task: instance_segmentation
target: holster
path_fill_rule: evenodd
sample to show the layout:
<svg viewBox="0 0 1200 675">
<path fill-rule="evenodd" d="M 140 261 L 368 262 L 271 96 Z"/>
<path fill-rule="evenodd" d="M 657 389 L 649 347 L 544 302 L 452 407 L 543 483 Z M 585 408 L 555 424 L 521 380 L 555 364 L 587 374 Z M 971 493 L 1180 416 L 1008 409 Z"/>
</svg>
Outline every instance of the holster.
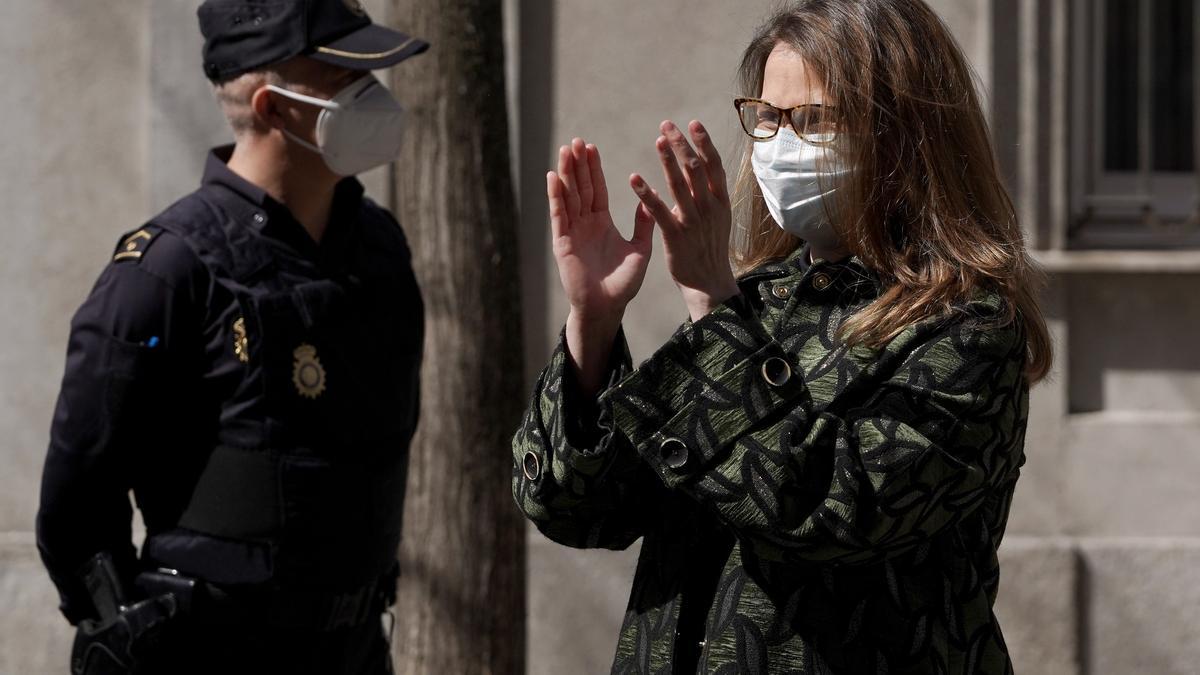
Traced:
<svg viewBox="0 0 1200 675">
<path fill-rule="evenodd" d="M 89 560 L 81 570 L 80 574 L 92 598 L 98 618 L 80 620 L 72 649 L 71 668 L 72 675 L 126 675 L 137 672 L 139 665 L 156 647 L 168 622 L 190 607 L 195 581 L 164 570 L 140 575 L 135 582 L 141 599 L 131 603 L 110 555 L 102 552 Z"/>
<path fill-rule="evenodd" d="M 121 609 L 116 616 L 106 621 L 86 619 L 79 623 L 73 646 L 71 661 L 71 671 L 73 675 L 128 675 L 136 672 L 140 663 L 155 647 L 168 621 L 178 614 L 178 606 L 173 595 L 163 594 L 143 600 Z"/>
</svg>

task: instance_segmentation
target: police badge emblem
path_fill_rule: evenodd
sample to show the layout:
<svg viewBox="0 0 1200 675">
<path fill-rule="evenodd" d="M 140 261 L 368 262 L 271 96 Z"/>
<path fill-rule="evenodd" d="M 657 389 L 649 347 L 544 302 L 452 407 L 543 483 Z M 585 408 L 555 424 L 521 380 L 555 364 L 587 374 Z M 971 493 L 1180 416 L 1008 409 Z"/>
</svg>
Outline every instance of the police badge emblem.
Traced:
<svg viewBox="0 0 1200 675">
<path fill-rule="evenodd" d="M 293 381 L 300 395 L 310 399 L 315 399 L 322 394 L 326 386 L 326 373 L 317 356 L 316 348 L 307 344 L 302 344 L 293 351 L 294 360 Z"/>
<path fill-rule="evenodd" d="M 351 12 L 358 16 L 366 16 L 366 11 L 360 0 L 344 0 L 344 3 Z"/>
<path fill-rule="evenodd" d="M 249 359 L 248 348 L 248 335 L 246 330 L 244 317 L 239 317 L 232 325 L 234 353 L 240 362 L 244 363 L 248 363 Z"/>
</svg>

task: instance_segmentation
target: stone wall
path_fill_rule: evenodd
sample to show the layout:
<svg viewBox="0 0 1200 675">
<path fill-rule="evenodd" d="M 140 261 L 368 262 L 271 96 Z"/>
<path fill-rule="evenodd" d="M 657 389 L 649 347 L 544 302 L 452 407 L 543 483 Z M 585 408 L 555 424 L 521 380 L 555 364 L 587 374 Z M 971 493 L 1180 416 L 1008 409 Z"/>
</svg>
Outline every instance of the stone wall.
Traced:
<svg viewBox="0 0 1200 675">
<path fill-rule="evenodd" d="M 145 162 L 149 91 L 148 0 L 130 0 L 118 3 L 82 3 L 76 0 L 0 3 L 0 62 L 9 97 L 0 131 L 0 202 L 6 206 L 6 255 L 0 267 L 0 309 L 5 337 L 1 351 L 0 458 L 0 607 L 0 674 L 65 673 L 71 632 L 56 611 L 57 598 L 37 558 L 32 535 L 38 487 L 53 402 L 62 373 L 68 321 L 114 249 L 117 236 L 145 218 L 149 169 Z"/>
</svg>

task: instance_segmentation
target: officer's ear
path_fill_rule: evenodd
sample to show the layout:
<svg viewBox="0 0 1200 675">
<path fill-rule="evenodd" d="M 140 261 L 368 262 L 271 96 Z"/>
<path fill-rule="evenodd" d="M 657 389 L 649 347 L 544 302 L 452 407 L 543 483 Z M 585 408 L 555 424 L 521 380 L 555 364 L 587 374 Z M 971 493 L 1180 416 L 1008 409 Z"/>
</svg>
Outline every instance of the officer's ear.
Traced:
<svg viewBox="0 0 1200 675">
<path fill-rule="evenodd" d="M 265 129 L 283 129 L 286 125 L 286 119 L 278 97 L 276 96 L 264 85 L 257 88 L 250 97 L 250 105 L 257 127 Z"/>
</svg>

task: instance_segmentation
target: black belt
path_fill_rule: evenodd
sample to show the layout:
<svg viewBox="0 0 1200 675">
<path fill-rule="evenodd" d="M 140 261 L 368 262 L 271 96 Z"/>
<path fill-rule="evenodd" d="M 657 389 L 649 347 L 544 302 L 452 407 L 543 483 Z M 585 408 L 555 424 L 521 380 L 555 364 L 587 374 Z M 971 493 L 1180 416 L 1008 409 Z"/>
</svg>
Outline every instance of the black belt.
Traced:
<svg viewBox="0 0 1200 675">
<path fill-rule="evenodd" d="M 358 626 L 383 612 L 394 600 L 396 573 L 395 569 L 376 582 L 347 592 L 338 593 L 293 589 L 246 589 L 218 586 L 196 579 L 191 598 L 179 599 L 187 614 L 198 623 L 253 627 L 270 627 L 288 630 L 329 631 Z M 155 588 L 155 583 L 143 584 L 139 578 L 139 585 L 151 594 L 164 592 L 179 593 L 178 586 Z"/>
<path fill-rule="evenodd" d="M 223 624 L 269 626 L 283 629 L 329 631 L 357 626 L 384 611 L 387 602 L 376 584 L 346 593 L 327 593 L 291 590 L 270 592 L 235 593 L 204 583 L 208 602 L 201 604 L 194 615 L 200 621 L 216 621 Z"/>
</svg>

